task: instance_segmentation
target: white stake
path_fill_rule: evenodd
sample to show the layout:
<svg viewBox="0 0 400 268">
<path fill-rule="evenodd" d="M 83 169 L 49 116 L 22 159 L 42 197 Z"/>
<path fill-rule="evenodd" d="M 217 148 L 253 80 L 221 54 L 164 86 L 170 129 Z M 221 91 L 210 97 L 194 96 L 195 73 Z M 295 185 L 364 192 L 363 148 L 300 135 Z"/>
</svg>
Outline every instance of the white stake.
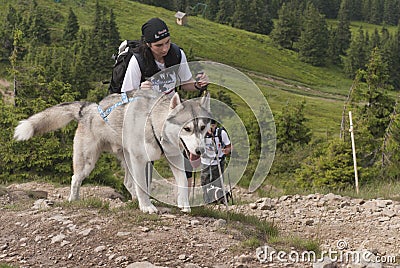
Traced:
<svg viewBox="0 0 400 268">
<path fill-rule="evenodd" d="M 350 127 L 349 131 L 351 134 L 352 149 L 353 155 L 354 170 L 355 176 L 355 183 L 356 191 L 357 195 L 359 193 L 358 176 L 357 167 L 356 156 L 355 143 L 354 136 L 352 118 L 352 114 L 350 110 L 349 113 L 349 117 Z"/>
</svg>

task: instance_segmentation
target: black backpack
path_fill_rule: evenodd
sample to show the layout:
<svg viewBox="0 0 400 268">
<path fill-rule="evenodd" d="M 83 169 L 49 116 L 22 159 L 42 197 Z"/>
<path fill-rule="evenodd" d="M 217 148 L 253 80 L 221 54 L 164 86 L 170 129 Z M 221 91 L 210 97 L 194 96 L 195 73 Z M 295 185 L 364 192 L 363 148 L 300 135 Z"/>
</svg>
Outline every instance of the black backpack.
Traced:
<svg viewBox="0 0 400 268">
<path fill-rule="evenodd" d="M 143 57 L 139 54 L 138 49 L 140 44 L 140 40 L 126 40 L 126 44 L 125 49 L 123 46 L 122 52 L 112 55 L 115 60 L 112 72 L 112 76 L 110 81 L 109 90 L 110 93 L 121 93 L 122 86 L 126 72 L 128 66 L 132 56 L 134 55 L 138 62 L 142 75 L 141 82 L 145 81 L 146 77 L 150 77 L 160 71 L 155 64 L 149 68 L 146 68 Z M 170 67 L 174 65 L 180 64 L 182 56 L 180 51 L 180 47 L 173 43 L 171 43 L 171 47 L 168 53 L 165 57 L 165 63 L 166 67 Z M 126 51 L 126 47 L 129 47 Z"/>
<path fill-rule="evenodd" d="M 217 126 L 216 131 L 214 136 L 219 138 L 218 139 L 221 144 L 221 148 L 224 148 L 225 146 L 225 145 L 222 139 L 222 131 L 225 131 L 227 133 L 226 129 L 223 127 L 218 127 Z"/>
</svg>

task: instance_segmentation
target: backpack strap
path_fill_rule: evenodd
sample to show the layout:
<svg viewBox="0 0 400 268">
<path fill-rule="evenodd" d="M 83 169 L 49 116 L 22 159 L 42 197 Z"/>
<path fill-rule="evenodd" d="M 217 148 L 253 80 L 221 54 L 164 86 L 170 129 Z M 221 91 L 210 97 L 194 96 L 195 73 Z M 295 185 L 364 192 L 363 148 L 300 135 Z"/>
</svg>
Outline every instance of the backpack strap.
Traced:
<svg viewBox="0 0 400 268">
<path fill-rule="evenodd" d="M 225 130 L 223 127 L 218 127 L 216 131 L 217 131 L 217 136 L 219 140 L 219 143 L 221 143 L 221 146 L 224 147 L 225 147 L 225 145 L 222 139 L 222 131 Z"/>
<path fill-rule="evenodd" d="M 169 51 L 165 57 L 165 64 L 167 68 L 181 63 L 182 56 L 181 52 L 181 48 L 177 45 L 175 43 L 171 43 L 171 46 Z"/>
</svg>

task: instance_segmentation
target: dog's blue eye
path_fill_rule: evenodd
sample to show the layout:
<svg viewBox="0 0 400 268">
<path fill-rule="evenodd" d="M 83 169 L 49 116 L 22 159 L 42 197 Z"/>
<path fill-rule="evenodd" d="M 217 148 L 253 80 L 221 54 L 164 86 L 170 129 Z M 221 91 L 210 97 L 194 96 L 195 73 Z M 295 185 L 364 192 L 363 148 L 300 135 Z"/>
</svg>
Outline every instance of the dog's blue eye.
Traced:
<svg viewBox="0 0 400 268">
<path fill-rule="evenodd" d="M 188 127 L 186 127 L 183 129 L 187 132 L 190 132 L 192 130 Z"/>
</svg>

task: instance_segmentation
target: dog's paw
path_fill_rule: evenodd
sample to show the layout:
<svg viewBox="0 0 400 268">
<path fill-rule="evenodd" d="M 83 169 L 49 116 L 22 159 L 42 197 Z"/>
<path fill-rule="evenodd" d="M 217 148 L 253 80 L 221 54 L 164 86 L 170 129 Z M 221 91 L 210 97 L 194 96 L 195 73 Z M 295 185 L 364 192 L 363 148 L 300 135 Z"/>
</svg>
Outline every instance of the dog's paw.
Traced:
<svg viewBox="0 0 400 268">
<path fill-rule="evenodd" d="M 191 208 L 189 207 L 185 207 L 181 208 L 181 211 L 185 213 L 190 213 L 191 212 Z"/>
<path fill-rule="evenodd" d="M 69 202 L 78 201 L 79 199 L 79 195 L 75 195 L 71 194 L 70 195 L 68 199 Z"/>
<path fill-rule="evenodd" d="M 153 214 L 154 213 L 158 213 L 158 211 L 156 207 L 152 204 L 148 205 L 146 205 L 140 206 L 140 210 L 145 213 Z"/>
</svg>

